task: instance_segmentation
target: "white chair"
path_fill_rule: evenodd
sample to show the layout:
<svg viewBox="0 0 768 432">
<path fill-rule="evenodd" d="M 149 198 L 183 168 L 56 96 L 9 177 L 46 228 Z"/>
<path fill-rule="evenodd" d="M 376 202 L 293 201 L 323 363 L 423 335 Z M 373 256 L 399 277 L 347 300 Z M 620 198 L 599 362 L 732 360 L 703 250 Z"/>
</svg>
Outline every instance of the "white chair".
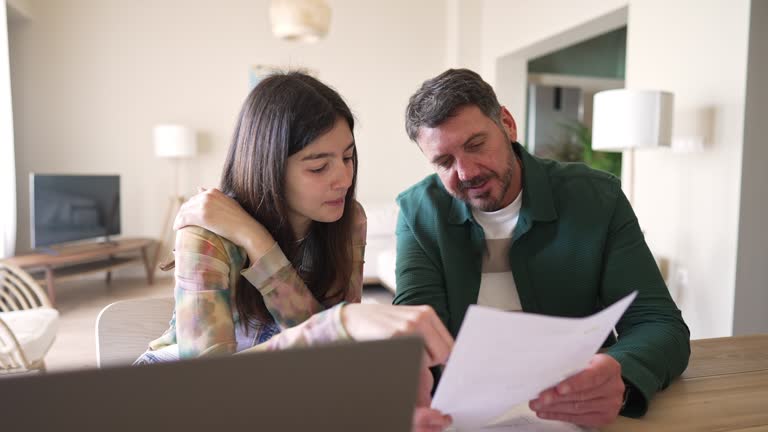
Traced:
<svg viewBox="0 0 768 432">
<path fill-rule="evenodd" d="M 16 266 L 0 263 L 0 374 L 33 371 L 45 371 L 44 358 L 55 339 L 58 327 L 59 312 L 52 308 L 49 300 L 44 292 L 31 276 Z"/>
<path fill-rule="evenodd" d="M 150 341 L 159 337 L 169 326 L 169 322 L 174 309 L 174 300 L 171 296 L 161 298 L 147 298 L 119 301 L 106 306 L 98 315 L 96 323 L 96 351 L 98 367 L 114 366 L 131 364 L 146 350 Z"/>
</svg>

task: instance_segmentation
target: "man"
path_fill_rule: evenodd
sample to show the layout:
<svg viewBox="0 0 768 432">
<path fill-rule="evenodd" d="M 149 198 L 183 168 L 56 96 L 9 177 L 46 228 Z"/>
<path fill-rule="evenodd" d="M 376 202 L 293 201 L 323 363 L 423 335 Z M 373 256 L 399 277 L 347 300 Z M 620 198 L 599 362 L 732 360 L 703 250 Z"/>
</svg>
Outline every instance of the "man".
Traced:
<svg viewBox="0 0 768 432">
<path fill-rule="evenodd" d="M 595 355 L 586 369 L 540 394 L 529 406 L 542 418 L 560 420 L 593 427 L 609 424 L 620 414 L 635 417 L 645 414 L 650 398 L 685 370 L 690 352 L 688 330 L 669 293 L 646 243 L 635 216 L 615 177 L 579 164 L 566 164 L 532 157 L 517 141 L 516 124 L 510 113 L 500 105 L 492 88 L 471 70 L 449 70 L 426 82 L 410 99 L 406 112 L 406 130 L 437 171 L 397 197 L 401 211 L 397 227 L 397 304 L 426 304 L 432 306 L 455 338 L 469 305 L 475 303 L 504 309 L 571 317 L 587 316 L 638 289 L 638 296 L 616 326 L 618 337 L 604 352 Z"/>
</svg>

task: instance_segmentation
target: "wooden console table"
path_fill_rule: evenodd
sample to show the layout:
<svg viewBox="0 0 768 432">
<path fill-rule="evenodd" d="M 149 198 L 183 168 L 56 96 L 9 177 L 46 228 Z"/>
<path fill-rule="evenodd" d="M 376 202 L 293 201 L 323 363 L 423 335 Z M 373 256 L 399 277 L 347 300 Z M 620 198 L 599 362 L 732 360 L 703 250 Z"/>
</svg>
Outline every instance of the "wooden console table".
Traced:
<svg viewBox="0 0 768 432">
<path fill-rule="evenodd" d="M 148 283 L 152 285 L 154 277 L 154 267 L 151 262 L 150 255 L 150 250 L 157 241 L 147 238 L 126 238 L 107 243 L 98 243 L 69 246 L 55 249 L 52 253 L 36 253 L 17 256 L 1 261 L 22 268 L 29 272 L 34 278 L 45 285 L 51 304 L 55 304 L 55 282 L 68 279 L 77 278 L 87 274 L 106 271 L 106 281 L 110 284 L 112 270 L 122 267 L 143 264 L 145 268 Z"/>
<path fill-rule="evenodd" d="M 724 431 L 755 432 L 768 432 L 768 334 L 696 340 L 691 341 L 691 355 L 688 367 L 681 377 L 671 384 L 669 388 L 657 394 L 650 404 L 648 412 L 642 419 L 632 419 L 621 417 L 612 425 L 602 430 L 606 432 L 675 432 L 679 431 L 714 432 Z"/>
</svg>

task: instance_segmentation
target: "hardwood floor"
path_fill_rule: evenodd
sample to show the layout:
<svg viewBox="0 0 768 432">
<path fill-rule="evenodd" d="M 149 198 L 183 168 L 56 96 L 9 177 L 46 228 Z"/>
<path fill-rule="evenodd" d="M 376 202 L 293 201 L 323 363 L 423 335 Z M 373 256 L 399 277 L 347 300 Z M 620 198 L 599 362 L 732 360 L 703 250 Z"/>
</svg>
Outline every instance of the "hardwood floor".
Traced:
<svg viewBox="0 0 768 432">
<path fill-rule="evenodd" d="M 63 282 L 57 285 L 57 302 L 56 307 L 60 313 L 59 328 L 56 339 L 45 359 L 48 371 L 54 371 L 96 367 L 95 330 L 96 319 L 100 311 L 109 304 L 121 300 L 144 297 L 173 296 L 173 279 L 167 276 L 156 279 L 153 285 L 149 286 L 145 278 L 137 277 L 113 277 L 111 284 L 107 285 L 104 279 L 85 279 Z"/>
<path fill-rule="evenodd" d="M 152 286 L 148 285 L 145 278 L 116 276 L 112 278 L 111 284 L 107 285 L 104 279 L 87 279 L 63 282 L 57 286 L 57 308 L 60 313 L 59 329 L 56 340 L 46 357 L 47 370 L 52 372 L 64 370 L 96 367 L 95 330 L 96 319 L 100 311 L 109 304 L 121 300 L 145 297 L 164 297 L 173 295 L 173 279 L 169 275 L 155 274 L 158 276 Z M 392 303 L 392 294 L 382 286 L 365 286 L 363 302 Z"/>
</svg>

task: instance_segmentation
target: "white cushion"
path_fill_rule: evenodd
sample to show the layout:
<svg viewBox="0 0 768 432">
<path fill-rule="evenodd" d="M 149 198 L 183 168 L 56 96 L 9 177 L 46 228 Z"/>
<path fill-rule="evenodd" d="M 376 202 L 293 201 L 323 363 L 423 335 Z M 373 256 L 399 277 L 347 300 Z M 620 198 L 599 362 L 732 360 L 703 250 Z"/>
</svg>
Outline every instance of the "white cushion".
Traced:
<svg viewBox="0 0 768 432">
<path fill-rule="evenodd" d="M 377 273 L 382 285 L 394 293 L 396 292 L 396 251 L 394 247 L 389 249 L 381 250 L 377 258 Z"/>
<path fill-rule="evenodd" d="M 45 355 L 53 343 L 58 329 L 58 320 L 59 314 L 57 310 L 50 308 L 36 308 L 26 310 L 7 312 L 0 312 L 0 317 L 9 327 L 19 342 L 26 357 L 29 362 L 33 362 L 43 359 Z"/>
<path fill-rule="evenodd" d="M 381 270 L 379 267 L 380 257 L 383 253 L 391 251 L 394 254 L 396 250 L 396 239 L 394 234 L 389 238 L 374 238 L 368 237 L 365 252 L 365 263 L 363 269 L 364 278 L 371 278 L 382 279 Z"/>
<path fill-rule="evenodd" d="M 379 202 L 375 203 L 362 203 L 367 219 L 367 234 L 368 238 L 373 237 L 394 237 L 399 211 L 397 204 L 393 202 L 389 203 L 384 203 Z"/>
<path fill-rule="evenodd" d="M 399 210 L 398 206 L 394 202 L 388 203 L 377 202 L 375 203 L 363 203 L 367 218 L 367 234 L 364 271 L 364 279 L 377 281 L 390 289 L 394 291 L 394 262 L 389 262 L 395 254 L 396 246 L 396 239 L 395 232 Z M 386 256 L 382 262 L 382 255 Z M 384 263 L 385 267 L 379 267 Z"/>
</svg>

